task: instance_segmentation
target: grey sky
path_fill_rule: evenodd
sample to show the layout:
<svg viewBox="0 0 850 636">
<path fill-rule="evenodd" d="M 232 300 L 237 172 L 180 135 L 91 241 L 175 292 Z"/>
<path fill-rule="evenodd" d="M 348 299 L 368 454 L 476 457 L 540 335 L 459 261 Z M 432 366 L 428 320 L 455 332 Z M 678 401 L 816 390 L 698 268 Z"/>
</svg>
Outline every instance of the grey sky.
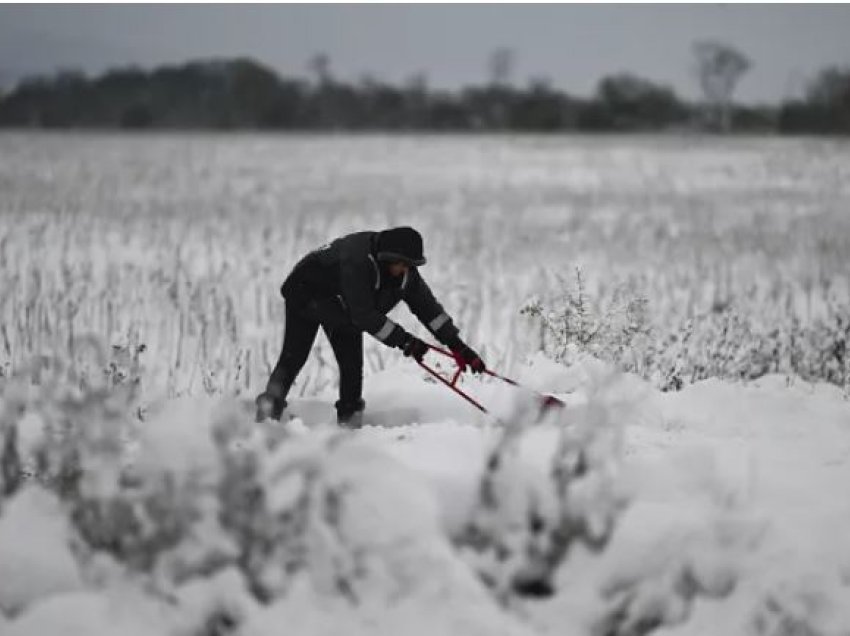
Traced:
<svg viewBox="0 0 850 636">
<path fill-rule="evenodd" d="M 432 87 L 454 87 L 484 78 L 489 52 L 502 45 L 515 50 L 514 82 L 522 84 L 534 76 L 549 78 L 554 85 L 577 94 L 590 94 L 601 75 L 619 71 L 630 71 L 673 86 L 684 98 L 696 95 L 698 88 L 691 72 L 691 43 L 696 39 L 717 38 L 749 54 L 755 66 L 742 81 L 737 95 L 744 101 L 775 101 L 800 92 L 806 80 L 826 65 L 850 66 L 850 5 L 673 5 L 506 5 L 502 4 L 286 5 L 0 5 L 0 82 L 27 72 L 76 67 L 94 73 L 116 65 L 138 64 L 144 67 L 202 57 L 249 55 L 285 74 L 306 75 L 306 61 L 319 50 L 329 53 L 336 77 L 354 80 L 367 73 L 396 83 L 419 71 L 426 74 Z"/>
</svg>

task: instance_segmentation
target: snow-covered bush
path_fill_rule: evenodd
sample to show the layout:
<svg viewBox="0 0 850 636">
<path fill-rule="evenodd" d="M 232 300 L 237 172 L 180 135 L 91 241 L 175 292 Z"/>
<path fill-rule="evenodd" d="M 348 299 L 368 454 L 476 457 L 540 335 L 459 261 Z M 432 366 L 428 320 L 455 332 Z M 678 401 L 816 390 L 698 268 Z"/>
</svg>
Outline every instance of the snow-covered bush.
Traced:
<svg viewBox="0 0 850 636">
<path fill-rule="evenodd" d="M 58 365 L 42 374 L 39 385 L 32 384 L 32 377 L 10 378 L 3 389 L 2 410 L 4 485 L 10 508 L 31 488 L 48 491 L 58 499 L 57 514 L 62 514 L 69 527 L 68 537 L 84 578 L 92 585 L 109 586 L 129 578 L 144 580 L 164 593 L 191 576 L 203 575 L 233 560 L 234 550 L 218 527 L 218 503 L 215 492 L 217 465 L 193 456 L 208 424 L 166 415 L 166 423 L 154 418 L 146 423 L 135 419 L 136 408 L 135 387 L 116 383 L 106 374 L 98 387 L 80 381 Z M 178 439 L 180 429 L 189 427 L 190 453 L 173 458 L 187 438 Z M 207 434 L 208 456 L 215 454 Z"/>
<path fill-rule="evenodd" d="M 617 518 L 627 501 L 619 485 L 623 415 L 609 389 L 617 376 L 602 378 L 584 407 L 567 409 L 551 406 L 542 411 L 540 397 L 531 395 L 517 401 L 515 410 L 489 455 L 481 478 L 477 502 L 467 529 L 459 540 L 482 579 L 505 601 L 510 595 L 547 596 L 554 592 L 554 575 L 574 544 L 580 543 L 596 550 L 603 550 L 615 527 Z M 541 448 L 547 448 L 548 464 L 536 467 L 530 456 L 539 457 Z"/>
<path fill-rule="evenodd" d="M 219 486 L 222 526 L 238 547 L 237 563 L 257 600 L 267 603 L 286 596 L 294 585 L 306 578 L 320 593 L 357 604 L 377 594 L 384 599 L 405 594 L 427 582 L 417 580 L 408 558 L 417 559 L 418 549 L 431 550 L 430 542 L 439 541 L 445 562 L 449 543 L 437 525 L 438 514 L 433 499 L 414 476 L 392 460 L 347 433 L 329 429 L 308 433 L 290 434 L 284 443 L 270 444 L 264 434 L 248 440 L 232 435 L 233 426 L 216 426 L 217 442 L 224 469 Z"/>
<path fill-rule="evenodd" d="M 23 426 L 29 429 L 28 449 L 19 443 L 15 452 L 7 450 L 5 457 L 18 456 L 18 480 L 29 479 L 53 491 L 62 501 L 77 533 L 88 548 L 109 553 L 129 568 L 147 572 L 153 568 L 160 553 L 176 545 L 197 515 L 197 488 L 169 472 L 147 473 L 133 470 L 126 465 L 126 447 L 139 423 L 131 417 L 136 400 L 134 386 L 121 386 L 111 374 L 81 382 L 59 364 L 44 371 L 38 385 L 30 384 L 31 378 L 21 377 L 9 381 L 4 398 L 4 429 L 18 433 L 6 436 L 6 442 L 20 438 Z M 14 462 L 6 458 L 7 467 Z"/>
<path fill-rule="evenodd" d="M 106 593 L 123 587 L 155 604 L 167 602 L 174 635 L 230 634 L 256 613 L 260 605 L 274 605 L 287 616 L 295 610 L 289 603 L 298 594 L 344 602 L 352 608 L 402 605 L 418 607 L 440 597 L 451 598 L 454 610 L 443 616 L 478 615 L 495 602 L 471 571 L 456 559 L 453 546 L 441 527 L 435 500 L 418 476 L 356 437 L 332 428 L 310 432 L 293 424 L 256 426 L 238 404 L 199 409 L 199 400 L 173 400 L 151 407 L 144 422 L 134 419 L 133 401 L 121 385 L 82 388 L 56 373 L 36 387 L 27 378 L 6 385 L 3 400 L 3 432 L 25 430 L 25 437 L 4 434 L 4 484 L 12 484 L 0 510 L 0 531 L 19 516 L 16 511 L 33 492 L 55 501 L 52 514 L 65 530 L 48 554 L 63 554 L 77 587 L 62 583 L 71 576 L 54 576 L 57 563 L 42 577 L 18 594 L 0 592 L 0 607 L 19 613 L 52 592 L 63 593 L 86 587 Z M 49 623 L 53 611 L 46 606 L 20 625 Z M 22 552 L 14 567 L 29 559 L 37 565 L 39 555 Z M 86 597 L 100 606 L 102 598 Z"/>
<path fill-rule="evenodd" d="M 590 295 L 581 271 L 577 269 L 573 286 L 561 285 L 561 293 L 545 302 L 538 298 L 526 303 L 520 310 L 541 332 L 540 345 L 556 360 L 570 364 L 587 355 L 612 363 L 625 372 L 636 373 L 664 391 L 676 390 L 703 379 L 753 380 L 768 374 L 786 373 L 790 380 L 798 377 L 808 381 L 825 381 L 850 390 L 850 358 L 847 353 L 850 325 L 847 305 L 824 301 L 822 314 L 805 324 L 792 312 L 762 315 L 752 310 L 745 299 L 729 299 L 700 314 L 676 316 L 674 320 L 652 321 L 653 301 L 621 284 L 597 298 Z"/>
<path fill-rule="evenodd" d="M 779 317 L 766 322 L 740 309 L 737 303 L 732 302 L 714 311 L 696 316 L 657 334 L 647 356 L 650 361 L 651 379 L 662 389 L 680 389 L 683 385 L 714 377 L 732 380 L 753 380 L 768 374 L 787 374 L 790 381 L 797 377 L 810 382 L 825 381 L 850 390 L 850 368 L 847 357 L 847 341 L 850 336 L 850 323 L 847 319 L 848 307 L 839 305 L 826 304 L 826 314 L 805 325 L 796 317 Z"/>
<path fill-rule="evenodd" d="M 746 627 L 752 633 L 758 636 L 844 636 L 850 632 L 850 590 L 847 585 L 826 573 L 811 573 L 791 579 L 786 576 L 774 581 L 772 586 L 761 591 Z"/>
<path fill-rule="evenodd" d="M 84 586 L 82 574 L 71 549 L 72 535 L 71 524 L 62 510 L 61 503 L 55 495 L 34 484 L 30 483 L 23 486 L 6 504 L 0 516 L 0 615 L 17 615 L 34 603 L 48 597 L 82 590 Z"/>
<path fill-rule="evenodd" d="M 336 442 L 334 437 L 317 439 L 308 444 L 302 440 L 285 446 L 274 444 L 272 438 L 260 437 L 235 418 L 218 420 L 214 429 L 216 444 L 223 469 L 218 488 L 221 510 L 220 519 L 222 526 L 233 539 L 238 551 L 237 562 L 248 582 L 253 595 L 264 602 L 286 593 L 293 574 L 307 567 L 310 522 L 313 512 L 312 507 L 322 505 L 315 498 L 315 484 L 330 446 Z M 269 447 L 287 456 L 269 457 Z M 269 468 L 273 457 L 280 463 L 276 470 Z"/>
<path fill-rule="evenodd" d="M 591 297 L 587 291 L 583 273 L 580 268 L 576 268 L 573 286 L 568 285 L 566 281 L 559 279 L 561 291 L 557 298 L 546 304 L 538 298 L 529 301 L 521 308 L 520 313 L 531 318 L 542 331 L 541 344 L 552 353 L 555 360 L 569 363 L 572 352 L 577 349 L 605 361 L 624 365 L 624 371 L 640 370 L 625 362 L 634 358 L 634 351 L 644 347 L 650 332 L 647 314 L 647 300 L 624 286 L 617 287 L 610 296 L 603 299 Z"/>
<path fill-rule="evenodd" d="M 600 592 L 604 602 L 592 626 L 593 634 L 601 636 L 644 636 L 664 627 L 676 626 L 687 620 L 697 599 L 721 599 L 732 593 L 739 578 L 740 562 L 747 551 L 758 546 L 759 526 L 728 511 L 723 511 L 717 519 L 703 527 L 688 531 L 669 531 L 631 558 L 620 561 L 603 582 Z"/>
</svg>

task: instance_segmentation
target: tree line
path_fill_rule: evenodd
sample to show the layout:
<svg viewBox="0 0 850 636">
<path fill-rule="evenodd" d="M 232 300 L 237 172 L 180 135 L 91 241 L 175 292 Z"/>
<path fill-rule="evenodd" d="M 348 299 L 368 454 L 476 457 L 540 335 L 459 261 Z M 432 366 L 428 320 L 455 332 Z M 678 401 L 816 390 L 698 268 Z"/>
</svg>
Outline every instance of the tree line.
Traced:
<svg viewBox="0 0 850 636">
<path fill-rule="evenodd" d="M 510 81 L 511 51 L 500 48 L 491 58 L 489 77 L 482 83 L 451 91 L 430 88 L 424 74 L 396 86 L 368 76 L 354 82 L 339 81 L 333 76 L 327 56 L 317 55 L 311 62 L 311 78 L 283 77 L 252 58 L 203 60 L 145 70 L 138 68 L 113 69 L 94 78 L 73 70 L 25 79 L 0 98 L 0 127 L 53 128 L 338 130 L 343 131 L 582 131 L 595 132 L 705 130 L 748 132 L 850 134 L 850 69 L 829 68 L 821 72 L 809 86 L 803 98 L 768 106 L 744 106 L 731 101 L 735 85 L 751 65 L 745 56 L 730 48 L 710 42 L 695 45 L 696 71 L 705 99 L 691 103 L 678 97 L 672 88 L 627 72 L 601 78 L 592 97 L 574 97 L 541 78 L 519 88 Z"/>
</svg>

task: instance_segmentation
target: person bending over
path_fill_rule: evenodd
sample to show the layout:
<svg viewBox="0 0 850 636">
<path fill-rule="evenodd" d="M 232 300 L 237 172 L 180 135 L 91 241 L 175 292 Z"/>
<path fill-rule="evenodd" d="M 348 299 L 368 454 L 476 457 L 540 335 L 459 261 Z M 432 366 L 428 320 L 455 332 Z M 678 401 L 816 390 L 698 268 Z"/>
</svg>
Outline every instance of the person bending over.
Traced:
<svg viewBox="0 0 850 636">
<path fill-rule="evenodd" d="M 378 232 L 364 231 L 343 236 L 308 254 L 298 262 L 280 288 L 285 301 L 285 331 L 282 351 L 265 389 L 256 399 L 258 422 L 270 417 L 279 420 L 287 404 L 287 395 L 308 357 L 319 328 L 327 334 L 340 371 L 339 400 L 335 403 L 338 424 L 352 428 L 360 428 L 365 403 L 362 398 L 363 356 L 362 333 L 367 332 L 386 346 L 401 349 L 406 356 L 419 360 L 428 352 L 428 346 L 385 315 L 402 300 L 435 338 L 451 350 L 461 369 L 481 373 L 486 369 L 481 357 L 460 338 L 458 329 L 418 271 L 426 262 L 421 234 L 411 227 L 397 227 Z"/>
</svg>

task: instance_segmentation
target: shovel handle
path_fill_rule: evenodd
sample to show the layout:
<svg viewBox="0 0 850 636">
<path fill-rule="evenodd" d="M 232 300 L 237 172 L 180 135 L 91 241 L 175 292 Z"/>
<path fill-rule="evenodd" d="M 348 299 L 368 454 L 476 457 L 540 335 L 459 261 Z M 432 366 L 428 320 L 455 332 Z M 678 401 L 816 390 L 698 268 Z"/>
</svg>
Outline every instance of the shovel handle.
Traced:
<svg viewBox="0 0 850 636">
<path fill-rule="evenodd" d="M 484 408 L 461 391 L 454 386 L 463 369 L 459 366 L 450 384 L 443 377 L 436 374 L 441 380 L 474 404 L 479 407 L 482 411 L 487 412 Z M 546 394 L 539 394 L 543 401 L 542 403 L 544 408 L 557 407 L 564 407 L 567 405 L 563 401 L 554 396 Z M 485 368 L 484 373 L 490 376 L 498 379 L 510 385 L 517 387 L 522 387 L 518 382 Z M 453 353 L 445 349 L 428 344 L 430 349 L 447 357 L 454 359 Z M 435 376 L 435 372 L 421 362 L 419 363 Z"/>
<path fill-rule="evenodd" d="M 417 360 L 417 364 L 438 381 L 446 386 L 479 410 L 484 413 L 488 413 L 488 410 L 481 404 L 457 386 L 458 380 L 462 374 L 463 368 L 458 365 L 456 370 L 453 375 L 451 380 L 449 380 L 427 364 L 421 360 Z M 541 406 L 544 410 L 555 407 L 560 408 L 567 405 L 557 397 L 550 395 L 538 393 L 542 401 Z M 499 379 L 512 386 L 521 387 L 518 382 L 489 370 L 485 369 L 484 373 L 492 377 Z M 428 344 L 429 349 L 450 358 L 456 362 L 455 357 L 450 351 Z"/>
<path fill-rule="evenodd" d="M 486 368 L 482 373 L 501 380 L 513 386 L 521 386 L 517 382 L 494 372 Z M 454 359 L 454 355 L 449 351 L 429 344 L 429 348 L 434 351 L 443 355 Z M 456 376 L 463 372 L 459 366 Z"/>
<path fill-rule="evenodd" d="M 488 412 L 486 408 L 456 385 L 458 379 L 461 373 L 461 369 L 459 367 L 450 381 L 421 360 L 417 360 L 417 363 L 426 371 L 437 380 L 446 386 L 484 413 Z"/>
</svg>

